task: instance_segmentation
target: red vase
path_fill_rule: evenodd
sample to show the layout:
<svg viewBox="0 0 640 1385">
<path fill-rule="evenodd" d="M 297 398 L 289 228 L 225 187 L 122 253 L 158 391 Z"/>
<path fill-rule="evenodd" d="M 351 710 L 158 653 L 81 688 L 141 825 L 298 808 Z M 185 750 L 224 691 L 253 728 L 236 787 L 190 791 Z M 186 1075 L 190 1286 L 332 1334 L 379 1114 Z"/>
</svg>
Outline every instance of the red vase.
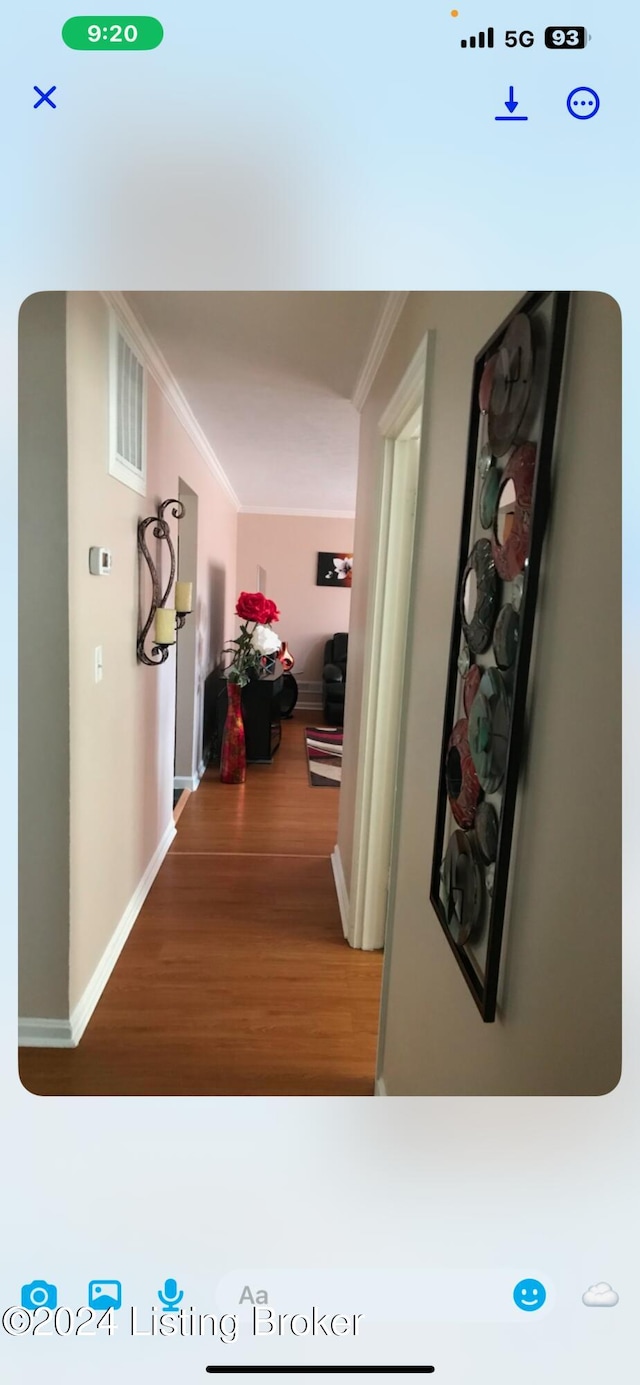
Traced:
<svg viewBox="0 0 640 1385">
<path fill-rule="evenodd" d="M 286 673 L 290 672 L 295 664 L 295 659 L 289 650 L 287 642 L 282 642 L 280 651 L 277 657 Z"/>
<path fill-rule="evenodd" d="M 245 734 L 241 706 L 241 687 L 238 683 L 227 682 L 228 706 L 222 741 L 220 773 L 221 782 L 229 784 L 244 783 L 246 778 L 246 763 Z"/>
</svg>

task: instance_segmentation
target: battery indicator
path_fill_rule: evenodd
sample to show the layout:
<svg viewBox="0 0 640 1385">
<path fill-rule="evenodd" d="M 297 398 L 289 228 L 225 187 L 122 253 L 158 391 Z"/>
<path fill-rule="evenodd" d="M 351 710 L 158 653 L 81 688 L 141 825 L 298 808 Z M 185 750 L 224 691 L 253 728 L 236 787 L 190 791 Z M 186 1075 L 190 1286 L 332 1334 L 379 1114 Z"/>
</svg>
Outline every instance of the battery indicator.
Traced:
<svg viewBox="0 0 640 1385">
<path fill-rule="evenodd" d="M 545 29 L 545 46 L 552 49 L 567 50 L 585 49 L 589 38 L 585 26 L 564 27 L 560 26 L 552 26 Z"/>
</svg>

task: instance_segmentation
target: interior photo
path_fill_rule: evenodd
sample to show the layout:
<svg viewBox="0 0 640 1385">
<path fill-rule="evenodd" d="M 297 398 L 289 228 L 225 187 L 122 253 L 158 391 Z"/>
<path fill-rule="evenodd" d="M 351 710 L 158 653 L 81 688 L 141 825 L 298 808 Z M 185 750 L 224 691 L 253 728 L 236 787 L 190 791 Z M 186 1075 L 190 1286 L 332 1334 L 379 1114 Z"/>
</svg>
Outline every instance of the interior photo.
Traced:
<svg viewBox="0 0 640 1385">
<path fill-rule="evenodd" d="M 39 1096 L 285 1096 L 604 1095 L 618 1083 L 621 1066 L 621 323 L 618 305 L 604 293 L 520 292 L 41 292 L 24 301 L 19 318 L 19 881 L 18 1064 L 22 1086 Z"/>
</svg>

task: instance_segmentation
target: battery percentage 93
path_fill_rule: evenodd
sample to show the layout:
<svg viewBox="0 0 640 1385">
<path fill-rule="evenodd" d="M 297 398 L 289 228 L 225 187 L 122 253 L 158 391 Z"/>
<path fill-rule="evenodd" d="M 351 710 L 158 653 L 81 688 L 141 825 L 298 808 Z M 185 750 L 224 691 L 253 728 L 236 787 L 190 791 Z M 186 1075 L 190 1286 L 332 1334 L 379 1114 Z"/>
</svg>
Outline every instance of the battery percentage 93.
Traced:
<svg viewBox="0 0 640 1385">
<path fill-rule="evenodd" d="M 565 27 L 561 26 L 552 26 L 545 29 L 545 46 L 552 49 L 565 50 L 585 48 L 589 37 L 584 26 Z"/>
</svg>

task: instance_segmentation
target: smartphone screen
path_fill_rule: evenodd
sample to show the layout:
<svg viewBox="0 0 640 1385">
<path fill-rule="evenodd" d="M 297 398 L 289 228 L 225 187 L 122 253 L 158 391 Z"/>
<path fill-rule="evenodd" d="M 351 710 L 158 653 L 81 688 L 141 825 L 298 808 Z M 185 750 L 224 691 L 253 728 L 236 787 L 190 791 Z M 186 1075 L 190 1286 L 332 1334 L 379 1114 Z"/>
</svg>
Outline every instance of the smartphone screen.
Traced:
<svg viewBox="0 0 640 1385">
<path fill-rule="evenodd" d="M 434 1378 L 441 1385 L 627 1382 L 633 1378 L 639 1091 L 634 819 L 638 757 L 634 695 L 639 324 L 635 11 L 583 0 L 570 12 L 540 4 L 347 0 L 164 1 L 148 13 L 91 13 L 30 0 L 6 13 L 2 307 L 5 486 L 3 707 L 6 727 L 0 1061 L 4 1118 L 0 1349 L 3 1381 L 34 1385 L 239 1383 Z M 623 877 L 623 765 L 627 854 Z"/>
</svg>

